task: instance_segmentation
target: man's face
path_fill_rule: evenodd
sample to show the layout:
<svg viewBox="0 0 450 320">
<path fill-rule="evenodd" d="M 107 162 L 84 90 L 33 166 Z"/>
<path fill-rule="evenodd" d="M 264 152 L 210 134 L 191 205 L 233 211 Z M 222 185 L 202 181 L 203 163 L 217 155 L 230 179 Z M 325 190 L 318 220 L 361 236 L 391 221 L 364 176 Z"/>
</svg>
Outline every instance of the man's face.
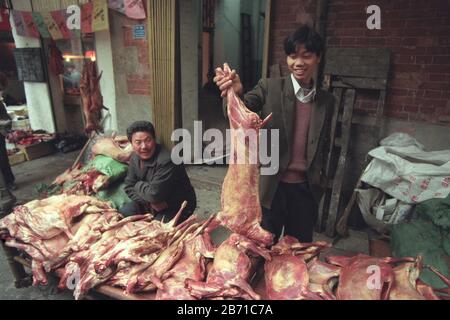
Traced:
<svg viewBox="0 0 450 320">
<path fill-rule="evenodd" d="M 291 55 L 287 56 L 287 64 L 290 71 L 293 75 L 296 80 L 302 85 L 309 85 L 313 76 L 314 72 L 316 68 L 320 62 L 320 57 L 314 53 L 307 51 L 304 45 L 298 45 L 296 53 L 292 53 Z"/>
<path fill-rule="evenodd" d="M 145 160 L 149 159 L 153 156 L 156 146 L 156 142 L 152 135 L 150 133 L 146 132 L 135 132 L 132 136 L 132 141 L 131 141 L 133 148 L 134 152 L 143 160 Z"/>
</svg>

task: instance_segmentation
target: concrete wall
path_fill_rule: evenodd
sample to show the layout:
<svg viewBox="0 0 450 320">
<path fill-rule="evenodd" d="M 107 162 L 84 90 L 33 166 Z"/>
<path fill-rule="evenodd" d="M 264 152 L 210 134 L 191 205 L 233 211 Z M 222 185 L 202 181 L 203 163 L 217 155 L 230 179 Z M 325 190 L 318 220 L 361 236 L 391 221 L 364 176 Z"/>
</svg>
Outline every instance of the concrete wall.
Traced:
<svg viewBox="0 0 450 320">
<path fill-rule="evenodd" d="M 224 62 L 228 62 L 233 69 L 240 71 L 240 13 L 241 7 L 240 0 L 218 0 L 216 3 L 215 28 L 214 43 L 214 56 L 213 58 L 214 66 L 222 65 Z"/>
<path fill-rule="evenodd" d="M 104 126 L 105 132 L 110 130 L 114 131 L 118 131 L 116 100 L 115 73 L 115 69 L 113 65 L 113 54 L 111 44 L 111 38 L 109 29 L 95 33 L 95 44 L 97 65 L 99 72 L 103 72 L 100 82 L 100 88 L 102 93 L 104 105 L 110 110 L 107 111 L 103 110 Z"/>
<path fill-rule="evenodd" d="M 110 32 L 114 73 L 115 95 L 115 99 L 117 123 L 117 129 L 119 133 L 124 134 L 128 126 L 133 122 L 139 120 L 152 120 L 151 104 L 150 99 L 150 73 L 148 53 L 148 40 L 133 40 L 132 33 L 132 26 L 135 24 L 146 24 L 146 21 L 140 22 L 129 19 L 124 15 L 110 10 Z"/>
<path fill-rule="evenodd" d="M 245 13 L 251 15 L 251 25 L 252 29 L 251 33 L 252 49 L 252 59 L 253 81 L 256 83 L 261 77 L 261 73 L 263 54 L 264 30 L 264 18 L 261 14 L 265 13 L 266 0 L 241 0 L 241 13 Z"/>
<path fill-rule="evenodd" d="M 201 28 L 201 2 L 197 0 L 184 0 L 179 2 L 180 31 L 179 35 L 180 47 L 180 61 L 181 83 L 181 107 L 182 127 L 190 131 L 193 136 L 194 131 L 194 121 L 199 119 L 199 57 L 200 51 L 199 51 Z"/>
<path fill-rule="evenodd" d="M 45 82 L 24 82 L 24 89 L 27 101 L 28 112 L 31 126 L 33 130 L 37 130 L 42 129 L 52 133 L 56 131 L 53 115 L 52 106 L 48 84 Z M 14 21 L 11 15 L 10 20 L 11 26 L 16 48 L 24 48 L 28 47 L 33 48 L 37 48 L 41 47 L 39 39 L 29 37 L 25 37 L 17 35 L 14 24 Z M 18 0 L 14 2 L 14 9 L 21 10 L 31 11 L 31 4 L 29 0 Z"/>
</svg>

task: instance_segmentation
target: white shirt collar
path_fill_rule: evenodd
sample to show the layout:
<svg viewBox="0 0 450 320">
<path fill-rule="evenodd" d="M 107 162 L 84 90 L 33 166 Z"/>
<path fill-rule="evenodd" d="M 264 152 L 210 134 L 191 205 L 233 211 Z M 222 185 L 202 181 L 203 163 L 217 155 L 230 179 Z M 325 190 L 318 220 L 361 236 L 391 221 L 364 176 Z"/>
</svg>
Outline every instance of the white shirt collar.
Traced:
<svg viewBox="0 0 450 320">
<path fill-rule="evenodd" d="M 307 103 L 313 101 L 315 97 L 316 91 L 315 84 L 312 89 L 310 89 L 302 88 L 298 82 L 294 77 L 292 73 L 291 75 L 291 79 L 293 84 L 294 90 L 296 97 L 299 101 L 303 103 Z"/>
</svg>

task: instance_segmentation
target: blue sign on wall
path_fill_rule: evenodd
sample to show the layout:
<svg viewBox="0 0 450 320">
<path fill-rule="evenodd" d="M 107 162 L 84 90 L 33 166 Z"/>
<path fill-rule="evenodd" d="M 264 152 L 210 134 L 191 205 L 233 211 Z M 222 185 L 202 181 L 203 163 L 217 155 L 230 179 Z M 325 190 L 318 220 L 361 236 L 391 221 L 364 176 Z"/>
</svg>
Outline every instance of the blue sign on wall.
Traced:
<svg viewBox="0 0 450 320">
<path fill-rule="evenodd" d="M 134 25 L 133 28 L 133 39 L 137 40 L 146 39 L 146 32 L 145 25 Z"/>
</svg>

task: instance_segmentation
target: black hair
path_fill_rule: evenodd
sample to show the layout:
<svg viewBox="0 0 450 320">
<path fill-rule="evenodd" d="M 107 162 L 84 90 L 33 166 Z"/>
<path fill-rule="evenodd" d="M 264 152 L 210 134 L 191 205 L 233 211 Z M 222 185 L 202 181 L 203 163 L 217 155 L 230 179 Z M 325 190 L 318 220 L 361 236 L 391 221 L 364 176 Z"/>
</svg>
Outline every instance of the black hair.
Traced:
<svg viewBox="0 0 450 320">
<path fill-rule="evenodd" d="M 322 37 L 317 33 L 314 29 L 307 25 L 302 25 L 284 40 L 284 50 L 286 55 L 290 55 L 297 52 L 297 46 L 303 44 L 307 51 L 314 53 L 319 56 L 321 55 L 324 50 L 324 46 Z"/>
<path fill-rule="evenodd" d="M 155 129 L 152 123 L 148 121 L 137 121 L 133 123 L 127 128 L 127 137 L 130 142 L 131 142 L 133 134 L 137 132 L 148 132 L 155 140 Z"/>
</svg>

